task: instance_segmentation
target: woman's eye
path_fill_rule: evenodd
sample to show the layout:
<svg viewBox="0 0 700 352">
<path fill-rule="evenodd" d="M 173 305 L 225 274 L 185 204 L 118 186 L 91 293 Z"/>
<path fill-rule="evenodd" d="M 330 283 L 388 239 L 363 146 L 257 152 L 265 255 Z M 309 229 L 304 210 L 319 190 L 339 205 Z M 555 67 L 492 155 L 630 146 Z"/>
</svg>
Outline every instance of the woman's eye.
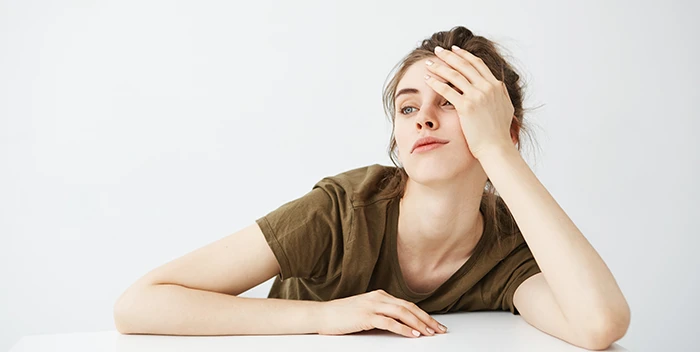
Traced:
<svg viewBox="0 0 700 352">
<path fill-rule="evenodd" d="M 410 108 L 411 109 L 415 109 L 415 108 L 410 106 L 406 106 L 406 107 L 401 108 L 401 110 L 400 110 L 403 115 L 410 114 L 405 112 L 405 110 Z"/>
<path fill-rule="evenodd" d="M 411 113 L 409 111 L 407 114 L 406 109 L 414 109 L 416 108 L 411 106 L 407 106 L 400 109 L 401 114 L 406 115 Z M 446 100 L 443 105 L 452 105 L 451 102 L 450 102 Z"/>
</svg>

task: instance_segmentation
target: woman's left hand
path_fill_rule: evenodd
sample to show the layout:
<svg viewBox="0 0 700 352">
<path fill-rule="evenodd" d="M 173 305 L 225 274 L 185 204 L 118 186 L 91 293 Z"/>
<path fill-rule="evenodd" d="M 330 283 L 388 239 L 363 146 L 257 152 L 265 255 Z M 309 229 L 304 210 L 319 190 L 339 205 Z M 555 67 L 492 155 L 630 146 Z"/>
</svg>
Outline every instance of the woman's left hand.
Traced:
<svg viewBox="0 0 700 352">
<path fill-rule="evenodd" d="M 510 132 L 511 123 L 514 118 L 514 108 L 510 100 L 505 84 L 496 78 L 482 60 L 465 50 L 453 46 L 451 51 L 437 47 L 435 51 L 437 57 L 444 61 L 448 66 L 435 62 L 426 66 L 430 72 L 441 77 L 448 82 L 452 83 L 460 92 L 447 84 L 439 81 L 430 75 L 426 76 L 426 83 L 439 94 L 452 103 L 459 115 L 461 127 L 471 153 L 478 159 L 494 148 L 514 147 Z"/>
</svg>

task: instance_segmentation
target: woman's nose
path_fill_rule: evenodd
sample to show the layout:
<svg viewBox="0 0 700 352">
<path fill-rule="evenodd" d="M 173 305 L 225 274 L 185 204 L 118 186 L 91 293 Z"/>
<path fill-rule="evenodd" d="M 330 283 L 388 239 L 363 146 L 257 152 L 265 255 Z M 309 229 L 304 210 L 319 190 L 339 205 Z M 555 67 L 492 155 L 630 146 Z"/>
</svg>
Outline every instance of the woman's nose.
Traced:
<svg viewBox="0 0 700 352">
<path fill-rule="evenodd" d="M 436 116 L 436 111 L 432 108 L 428 107 L 420 110 L 416 122 L 416 128 L 420 130 L 421 129 L 426 128 L 430 129 L 434 129 L 438 128 L 438 120 Z"/>
</svg>

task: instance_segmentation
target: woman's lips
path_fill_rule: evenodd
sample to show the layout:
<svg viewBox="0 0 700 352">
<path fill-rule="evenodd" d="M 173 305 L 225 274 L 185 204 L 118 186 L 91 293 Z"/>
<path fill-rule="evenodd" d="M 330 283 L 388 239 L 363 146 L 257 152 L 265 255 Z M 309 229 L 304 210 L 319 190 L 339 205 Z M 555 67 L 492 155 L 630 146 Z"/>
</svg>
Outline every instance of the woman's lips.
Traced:
<svg viewBox="0 0 700 352">
<path fill-rule="evenodd" d="M 429 144 L 423 145 L 414 149 L 413 153 L 419 153 L 429 151 L 438 148 L 442 146 L 447 143 L 431 143 Z"/>
</svg>

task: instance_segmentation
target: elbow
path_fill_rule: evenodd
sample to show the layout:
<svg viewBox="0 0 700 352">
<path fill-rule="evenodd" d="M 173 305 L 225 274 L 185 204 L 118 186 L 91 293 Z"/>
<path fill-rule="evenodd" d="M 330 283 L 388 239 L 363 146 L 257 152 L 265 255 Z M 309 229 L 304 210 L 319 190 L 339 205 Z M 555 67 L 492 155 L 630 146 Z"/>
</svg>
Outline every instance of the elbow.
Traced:
<svg viewBox="0 0 700 352">
<path fill-rule="evenodd" d="M 130 332 L 128 326 L 126 317 L 126 313 L 119 300 L 118 300 L 113 307 L 113 319 L 116 330 L 121 334 L 129 334 Z"/>
<path fill-rule="evenodd" d="M 148 333 L 145 323 L 149 314 L 148 308 L 154 302 L 161 298 L 151 296 L 151 288 L 155 285 L 146 284 L 142 285 L 138 284 L 127 289 L 116 301 L 113 306 L 113 320 L 117 331 L 122 334 L 143 334 Z"/>
<path fill-rule="evenodd" d="M 113 306 L 113 319 L 116 330 L 122 334 L 131 334 L 136 333 L 131 322 L 133 321 L 134 294 L 131 290 L 127 290 L 117 299 Z"/>
<path fill-rule="evenodd" d="M 598 319 L 598 323 L 591 327 L 581 330 L 583 335 L 584 347 L 591 350 L 604 350 L 610 347 L 615 342 L 622 338 L 627 332 L 630 322 L 630 318 L 629 307 L 621 313 L 606 318 Z"/>
</svg>

